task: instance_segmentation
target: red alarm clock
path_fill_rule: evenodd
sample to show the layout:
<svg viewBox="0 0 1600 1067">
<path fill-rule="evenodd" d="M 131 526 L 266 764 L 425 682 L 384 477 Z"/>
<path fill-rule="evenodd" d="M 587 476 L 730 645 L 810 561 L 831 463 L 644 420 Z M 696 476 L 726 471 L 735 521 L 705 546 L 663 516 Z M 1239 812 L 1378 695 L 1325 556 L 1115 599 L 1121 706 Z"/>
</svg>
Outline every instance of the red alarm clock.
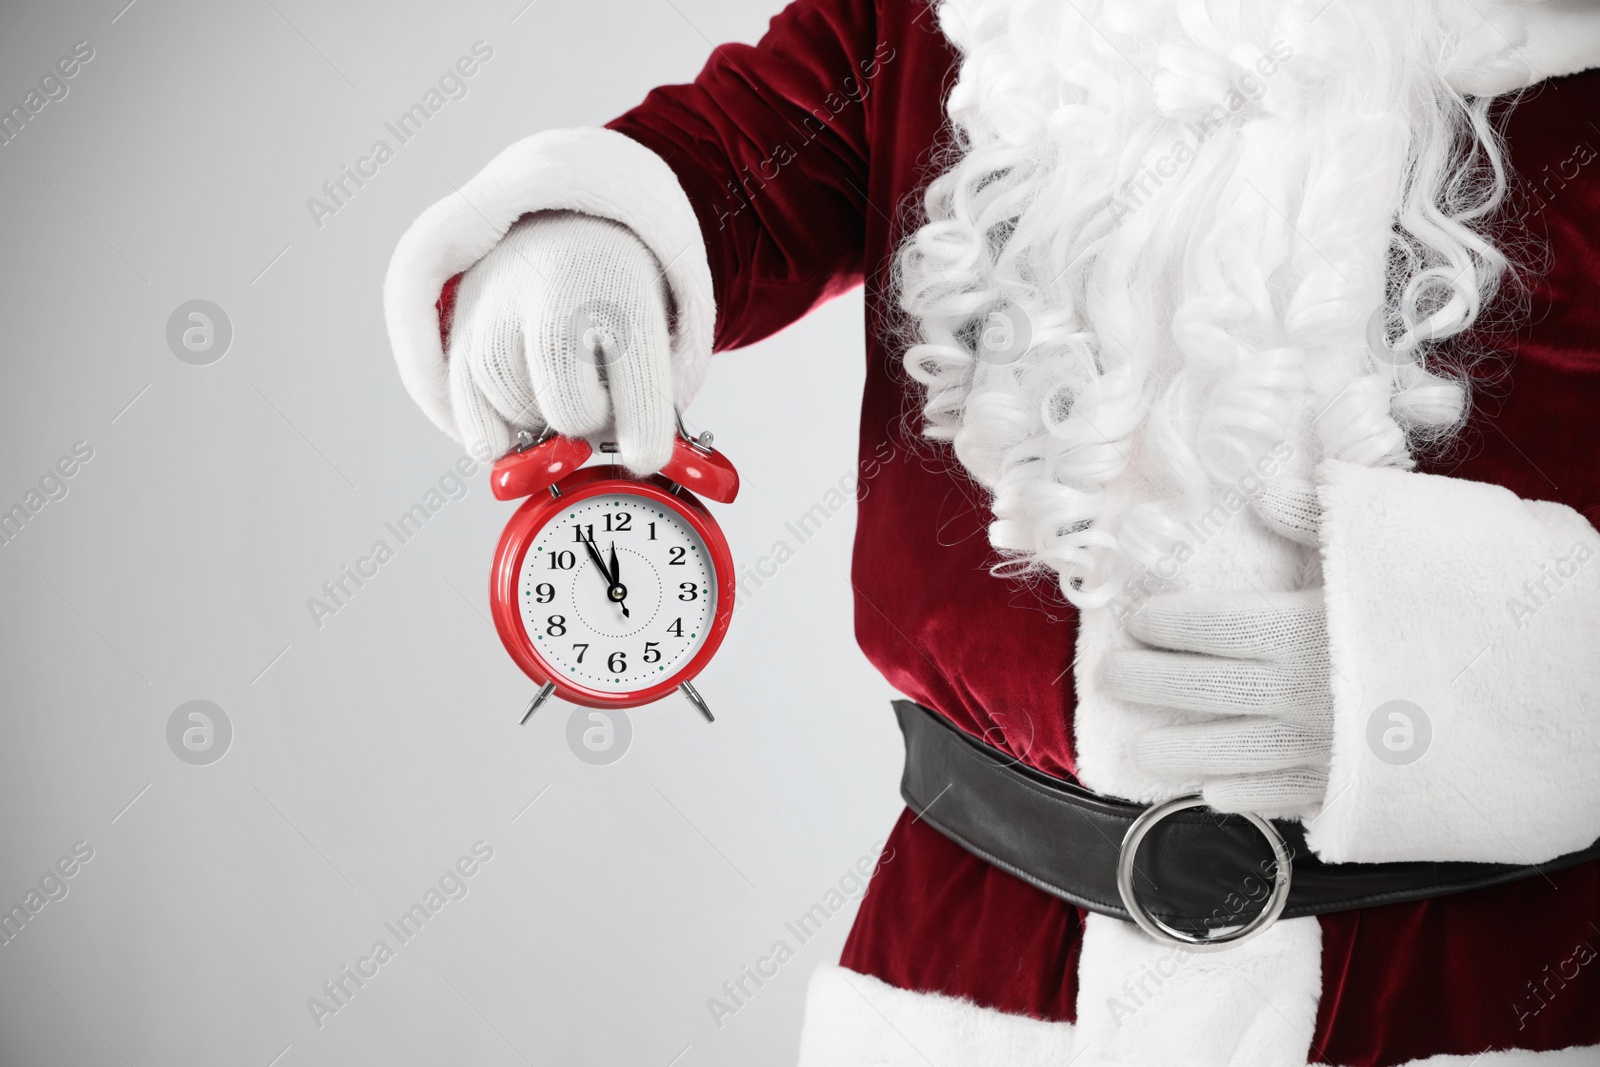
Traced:
<svg viewBox="0 0 1600 1067">
<path fill-rule="evenodd" d="M 617 465 L 582 466 L 594 452 L 585 439 L 547 434 L 497 461 L 492 472 L 492 492 L 500 500 L 530 497 L 509 520 L 495 553 L 490 592 L 493 619 L 504 646 L 520 668 L 541 686 L 522 718 L 523 723 L 553 693 L 574 704 L 597 708 L 629 708 L 652 702 L 678 688 L 710 722 L 714 716 L 691 682 L 716 653 L 731 620 L 735 590 L 733 560 L 723 533 L 697 494 L 724 504 L 735 499 L 740 481 L 732 463 L 711 448 L 711 434 L 689 439 L 679 431 L 672 456 L 658 475 L 639 480 Z M 601 444 L 601 452 L 615 452 L 615 445 Z"/>
</svg>

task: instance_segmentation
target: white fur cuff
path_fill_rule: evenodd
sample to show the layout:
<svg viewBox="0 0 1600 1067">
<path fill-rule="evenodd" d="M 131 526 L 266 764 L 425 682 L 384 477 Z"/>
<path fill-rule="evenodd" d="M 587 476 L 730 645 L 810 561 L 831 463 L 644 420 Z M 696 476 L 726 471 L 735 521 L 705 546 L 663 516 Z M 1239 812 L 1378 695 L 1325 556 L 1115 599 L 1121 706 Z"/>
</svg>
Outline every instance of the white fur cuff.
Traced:
<svg viewBox="0 0 1600 1067">
<path fill-rule="evenodd" d="M 1526 5 L 1523 10 L 1528 32 L 1527 40 L 1521 49 L 1531 71 L 1530 82 L 1574 74 L 1600 66 L 1600 9 L 1591 4 L 1556 1 Z"/>
<path fill-rule="evenodd" d="M 1317 472 L 1323 513 L 1321 533 L 1335 704 L 1332 768 L 1323 811 L 1309 822 L 1308 842 L 1323 859 L 1340 863 L 1421 860 L 1538 863 L 1587 846 L 1600 836 L 1600 558 L 1600 536 L 1579 513 L 1563 505 L 1523 501 L 1501 486 L 1330 461 Z"/>
<path fill-rule="evenodd" d="M 713 342 L 715 307 L 709 264 L 697 218 L 674 173 L 658 155 L 622 134 L 597 127 L 546 131 L 523 139 L 499 154 L 456 193 L 432 205 L 403 235 L 391 260 L 384 285 L 385 319 L 403 385 L 434 423 L 459 439 L 448 397 L 448 376 L 435 305 L 446 282 L 481 259 L 522 215 L 541 210 L 571 210 L 614 220 L 632 229 L 660 262 L 676 307 L 672 349 L 674 399 L 680 410 L 692 399 L 703 381 Z"/>
</svg>

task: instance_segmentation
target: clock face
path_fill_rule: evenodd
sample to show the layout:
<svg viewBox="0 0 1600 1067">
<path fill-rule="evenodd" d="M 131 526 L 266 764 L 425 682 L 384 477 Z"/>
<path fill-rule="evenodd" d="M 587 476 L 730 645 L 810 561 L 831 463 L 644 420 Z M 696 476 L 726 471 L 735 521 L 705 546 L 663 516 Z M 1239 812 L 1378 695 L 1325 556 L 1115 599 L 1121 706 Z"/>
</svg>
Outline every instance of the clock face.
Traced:
<svg viewBox="0 0 1600 1067">
<path fill-rule="evenodd" d="M 646 497 L 620 492 L 581 498 L 558 511 L 533 535 L 516 582 L 521 622 L 533 649 L 548 666 L 551 679 L 606 693 L 630 693 L 661 683 L 689 664 L 708 637 L 716 614 L 717 578 L 708 549 L 696 530 L 672 507 Z"/>
</svg>

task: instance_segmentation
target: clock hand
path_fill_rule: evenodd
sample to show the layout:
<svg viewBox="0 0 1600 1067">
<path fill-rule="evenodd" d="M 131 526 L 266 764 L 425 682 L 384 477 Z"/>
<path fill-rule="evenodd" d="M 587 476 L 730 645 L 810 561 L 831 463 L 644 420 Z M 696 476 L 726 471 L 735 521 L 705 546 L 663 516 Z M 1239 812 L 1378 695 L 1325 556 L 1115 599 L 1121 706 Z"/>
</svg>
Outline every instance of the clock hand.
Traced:
<svg viewBox="0 0 1600 1067">
<path fill-rule="evenodd" d="M 620 574 L 619 563 L 614 541 L 612 541 L 609 552 L 609 568 L 612 585 L 610 594 L 620 607 L 625 618 L 630 616 L 626 603 L 626 588 L 620 581 Z"/>
<path fill-rule="evenodd" d="M 616 584 L 607 565 L 599 554 L 597 548 L 592 539 L 584 539 L 580 537 L 579 541 L 583 544 L 593 564 L 604 580 L 609 590 Z"/>
<path fill-rule="evenodd" d="M 612 602 L 618 604 L 624 617 L 631 617 L 624 600 L 626 596 L 626 588 L 617 581 L 615 575 L 616 562 L 614 544 L 612 550 L 612 561 L 609 566 L 601 557 L 593 540 L 579 537 L 579 541 L 584 544 L 586 550 L 595 567 L 607 584 L 607 598 Z"/>
</svg>

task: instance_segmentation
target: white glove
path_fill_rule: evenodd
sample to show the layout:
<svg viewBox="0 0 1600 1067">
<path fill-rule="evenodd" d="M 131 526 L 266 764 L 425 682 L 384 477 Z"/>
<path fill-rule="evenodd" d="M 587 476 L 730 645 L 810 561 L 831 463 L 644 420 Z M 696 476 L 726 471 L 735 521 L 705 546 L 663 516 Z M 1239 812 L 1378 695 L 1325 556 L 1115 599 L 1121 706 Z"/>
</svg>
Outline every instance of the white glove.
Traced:
<svg viewBox="0 0 1600 1067">
<path fill-rule="evenodd" d="M 1215 810 L 1276 816 L 1307 815 L 1321 804 L 1327 786 L 1333 719 L 1329 649 L 1322 589 L 1290 592 L 1190 591 L 1154 596 L 1127 620 L 1128 632 L 1148 647 L 1122 651 L 1108 657 L 1105 680 L 1110 693 L 1123 700 L 1191 712 L 1191 723 L 1154 728 L 1134 743 L 1133 759 L 1144 771 L 1170 782 L 1175 791 L 1190 790 L 1197 781 L 1206 802 Z M 1297 541 L 1315 545 L 1319 512 L 1311 483 L 1287 482 L 1272 484 L 1256 500 L 1256 510 L 1272 529 Z"/>
<path fill-rule="evenodd" d="M 481 442 L 495 458 L 514 447 L 518 429 L 538 433 L 548 425 L 564 435 L 593 435 L 614 428 L 620 460 L 638 476 L 656 472 L 671 455 L 676 423 L 671 380 L 668 296 L 659 262 L 630 229 L 609 219 L 567 211 L 538 213 L 519 220 L 487 255 L 465 273 L 458 292 L 449 337 L 450 396 L 457 428 L 469 450 Z"/>
</svg>

